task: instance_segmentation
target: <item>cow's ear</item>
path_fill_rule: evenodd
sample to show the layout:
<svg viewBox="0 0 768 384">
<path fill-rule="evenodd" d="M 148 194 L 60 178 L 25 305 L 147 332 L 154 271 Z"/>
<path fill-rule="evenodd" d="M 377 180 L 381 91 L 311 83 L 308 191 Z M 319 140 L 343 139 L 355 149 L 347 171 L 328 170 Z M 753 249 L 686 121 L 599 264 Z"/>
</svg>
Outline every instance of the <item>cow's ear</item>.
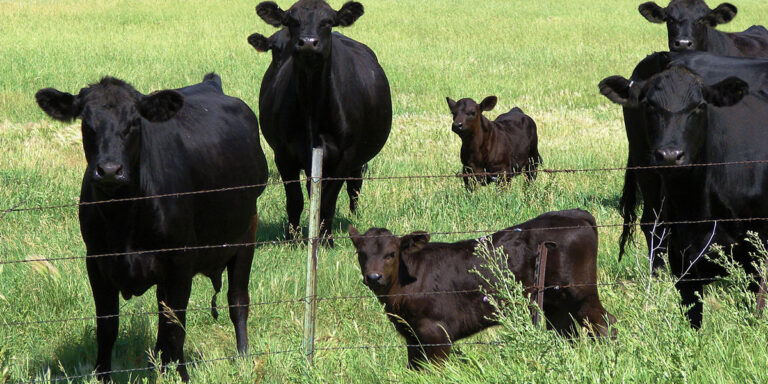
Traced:
<svg viewBox="0 0 768 384">
<path fill-rule="evenodd" d="M 641 4 L 638 8 L 640 14 L 644 17 L 649 21 L 655 23 L 662 23 L 666 21 L 666 10 L 652 1 Z"/>
<path fill-rule="evenodd" d="M 269 51 L 272 47 L 272 43 L 270 39 L 261 34 L 257 33 L 252 33 L 247 39 L 248 43 L 254 47 L 256 51 L 261 52 L 265 52 Z"/>
<path fill-rule="evenodd" d="M 352 224 L 348 225 L 348 232 L 351 240 L 353 244 L 356 248 L 359 246 L 359 242 L 361 238 L 361 234 L 360 233 Z"/>
<path fill-rule="evenodd" d="M 458 103 L 449 97 L 446 97 L 446 101 L 448 105 L 450 110 L 453 111 L 455 108 L 457 104 Z"/>
<path fill-rule="evenodd" d="M 268 24 L 277 27 L 281 27 L 283 24 L 285 16 L 285 12 L 273 1 L 265 1 L 260 3 L 256 7 L 256 11 L 258 16 Z"/>
<path fill-rule="evenodd" d="M 717 107 L 724 107 L 731 106 L 742 100 L 749 91 L 749 87 L 746 82 L 736 77 L 730 77 L 714 85 L 706 87 L 704 89 L 703 95 L 705 100 L 709 103 Z"/>
<path fill-rule="evenodd" d="M 705 23 L 712 27 L 730 22 L 736 16 L 737 12 L 737 8 L 733 5 L 729 3 L 722 3 L 708 13 L 701 21 Z"/>
<path fill-rule="evenodd" d="M 422 249 L 430 241 L 430 237 L 429 233 L 422 231 L 416 231 L 404 236 L 400 240 L 399 248 L 402 253 L 413 253 L 418 251 Z"/>
<path fill-rule="evenodd" d="M 42 110 L 51 117 L 57 120 L 67 122 L 71 121 L 80 115 L 80 105 L 78 97 L 68 93 L 59 91 L 53 88 L 46 88 L 38 91 L 35 95 L 37 103 Z"/>
<path fill-rule="evenodd" d="M 497 97 L 495 96 L 487 96 L 480 104 L 480 110 L 483 111 L 490 111 L 494 109 L 497 103 Z"/>
<path fill-rule="evenodd" d="M 182 107 L 184 103 L 184 98 L 179 92 L 171 90 L 163 90 L 141 97 L 136 106 L 140 115 L 149 121 L 154 122 L 163 122 L 172 119 Z"/>
<path fill-rule="evenodd" d="M 352 25 L 358 18 L 364 14 L 364 8 L 362 4 L 358 2 L 353 1 L 349 1 L 342 6 L 337 12 L 335 19 L 336 26 L 346 27 Z"/>
<path fill-rule="evenodd" d="M 600 93 L 613 102 L 625 106 L 630 105 L 632 82 L 621 76 L 610 76 L 610 77 L 603 79 L 599 84 Z"/>
</svg>

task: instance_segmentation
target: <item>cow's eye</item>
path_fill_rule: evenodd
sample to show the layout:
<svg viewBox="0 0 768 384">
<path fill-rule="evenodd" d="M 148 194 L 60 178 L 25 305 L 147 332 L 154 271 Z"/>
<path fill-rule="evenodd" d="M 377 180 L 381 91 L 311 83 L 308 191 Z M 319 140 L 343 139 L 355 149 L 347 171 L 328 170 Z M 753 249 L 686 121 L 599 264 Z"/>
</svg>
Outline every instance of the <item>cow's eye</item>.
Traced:
<svg viewBox="0 0 768 384">
<path fill-rule="evenodd" d="M 469 116 L 475 116 L 475 111 L 471 111 L 466 114 Z"/>
<path fill-rule="evenodd" d="M 333 21 L 329 19 L 327 19 L 320 22 L 320 27 L 325 28 L 329 28 L 333 27 Z"/>
<path fill-rule="evenodd" d="M 395 255 L 393 251 L 392 253 L 385 254 L 384 259 L 390 259 L 394 258 Z"/>
<path fill-rule="evenodd" d="M 298 27 L 299 25 L 299 21 L 296 19 L 292 17 L 288 16 L 287 18 L 286 16 L 285 25 L 288 27 Z"/>
</svg>

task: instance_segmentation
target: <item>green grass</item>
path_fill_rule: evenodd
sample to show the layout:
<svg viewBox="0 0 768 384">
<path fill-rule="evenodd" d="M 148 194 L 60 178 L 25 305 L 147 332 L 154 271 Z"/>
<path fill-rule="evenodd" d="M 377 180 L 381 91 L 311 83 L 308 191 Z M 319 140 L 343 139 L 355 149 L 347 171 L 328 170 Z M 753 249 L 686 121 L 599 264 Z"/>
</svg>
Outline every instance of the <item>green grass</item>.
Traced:
<svg viewBox="0 0 768 384">
<path fill-rule="evenodd" d="M 392 86 L 395 117 L 391 137 L 380 155 L 370 163 L 371 176 L 453 174 L 459 170 L 459 139 L 452 133 L 445 98 L 500 96 L 492 117 L 518 105 L 536 120 L 546 168 L 590 168 L 624 166 L 627 147 L 619 109 L 597 93 L 597 82 L 611 74 L 629 75 L 634 65 L 649 52 L 666 49 L 666 28 L 646 22 L 637 12 L 638 1 L 369 0 L 363 18 L 342 32 L 369 45 L 377 54 Z M 122 78 L 144 93 L 192 84 L 213 69 L 223 77 L 225 92 L 243 99 L 256 110 L 259 83 L 272 55 L 256 53 L 245 41 L 250 32 L 270 33 L 274 30 L 256 17 L 253 1 L 0 1 L 0 208 L 74 203 L 77 199 L 84 163 L 78 126 L 52 122 L 35 106 L 33 93 L 47 86 L 71 93 L 107 74 Z M 197 365 L 189 371 L 195 383 L 244 382 L 689 382 L 768 382 L 768 323 L 754 317 L 739 289 L 726 285 L 713 287 L 706 298 L 704 327 L 697 333 L 687 326 L 669 276 L 649 282 L 644 248 L 633 249 L 621 264 L 617 259 L 618 228 L 600 229 L 599 282 L 637 282 L 600 288 L 604 306 L 619 319 L 616 342 L 568 341 L 534 329 L 521 319 L 484 332 L 470 340 L 507 340 L 505 346 L 468 346 L 439 371 L 417 374 L 405 370 L 404 348 L 319 350 L 314 371 L 306 372 L 301 354 L 285 353 Z M 487 187 L 468 194 L 459 179 L 425 179 L 365 182 L 359 215 L 350 215 L 346 196 L 339 199 L 336 234 L 349 222 L 361 229 L 382 225 L 400 234 L 415 230 L 442 231 L 495 230 L 526 220 L 546 211 L 578 207 L 591 211 L 601 225 L 621 222 L 615 208 L 623 179 L 621 172 L 543 174 L 529 187 L 518 178 L 507 188 Z M 7 327 L 3 324 L 95 315 L 83 261 L 0 265 L 0 383 L 89 373 L 96 358 L 94 320 Z M 349 240 L 339 240 L 335 249 L 321 249 L 318 276 L 319 296 L 370 295 L 368 299 L 321 301 L 318 307 L 317 348 L 403 344 L 385 317 L 382 308 L 361 283 L 359 269 Z M 85 255 L 75 208 L 10 213 L 0 221 L 0 261 Z M 272 245 L 257 248 L 251 275 L 251 301 L 260 302 L 299 298 L 304 293 L 304 247 Z M 251 352 L 301 349 L 303 303 L 256 306 L 248 319 Z M 187 360 L 223 358 L 235 354 L 234 330 L 225 310 L 217 321 L 204 311 L 188 315 Z M 149 316 L 122 317 L 113 368 L 118 369 L 145 367 L 155 338 L 156 318 Z M 283 188 L 271 185 L 260 199 L 260 240 L 282 239 L 282 225 L 286 220 Z M 761 0 L 740 0 L 738 17 L 723 30 L 736 31 L 768 20 L 768 4 Z M 213 292 L 208 281 L 199 277 L 194 283 L 190 307 L 206 307 Z M 123 312 L 155 311 L 154 293 L 120 304 Z M 118 381 L 176 382 L 176 373 L 160 376 L 152 372 L 117 376 Z M 267 144 L 271 181 L 279 181 Z M 470 236 L 435 236 L 444 242 Z"/>
</svg>

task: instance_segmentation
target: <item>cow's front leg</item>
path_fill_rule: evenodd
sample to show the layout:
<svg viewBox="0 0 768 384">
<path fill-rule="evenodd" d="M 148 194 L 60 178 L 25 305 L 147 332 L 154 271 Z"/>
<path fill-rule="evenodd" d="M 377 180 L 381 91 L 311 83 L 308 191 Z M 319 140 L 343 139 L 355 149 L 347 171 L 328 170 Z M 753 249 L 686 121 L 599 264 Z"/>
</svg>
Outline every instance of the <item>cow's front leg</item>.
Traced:
<svg viewBox="0 0 768 384">
<path fill-rule="evenodd" d="M 96 332 L 97 340 L 97 359 L 95 368 L 100 381 L 109 381 L 111 368 L 111 355 L 113 347 L 117 337 L 119 325 L 119 299 L 118 290 L 106 280 L 99 270 L 97 260 L 93 259 L 86 259 L 87 270 L 96 308 L 97 322 Z"/>
<path fill-rule="evenodd" d="M 170 278 L 166 281 L 158 285 L 158 291 L 164 295 L 164 301 L 159 301 L 158 304 L 160 309 L 158 334 L 157 339 L 157 347 L 161 353 L 161 361 L 164 367 L 173 361 L 179 364 L 177 370 L 183 381 L 188 382 L 189 378 L 183 354 L 183 347 L 185 338 L 186 312 L 191 290 L 191 276 L 182 277 Z"/>
</svg>

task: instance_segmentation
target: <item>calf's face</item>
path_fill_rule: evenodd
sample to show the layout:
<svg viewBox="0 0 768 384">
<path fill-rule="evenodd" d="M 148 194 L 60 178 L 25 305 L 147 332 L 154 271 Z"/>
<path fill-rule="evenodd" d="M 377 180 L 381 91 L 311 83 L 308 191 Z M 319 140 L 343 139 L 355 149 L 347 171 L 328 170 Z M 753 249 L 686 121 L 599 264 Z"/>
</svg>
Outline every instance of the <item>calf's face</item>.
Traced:
<svg viewBox="0 0 768 384">
<path fill-rule="evenodd" d="M 673 0 L 665 9 L 653 2 L 647 2 L 639 5 L 639 12 L 649 21 L 656 23 L 666 23 L 668 30 L 668 41 L 670 51 L 704 51 L 708 50 L 707 41 L 707 29 L 718 25 L 727 23 L 733 19 L 737 12 L 737 8 L 730 3 L 723 3 L 711 10 L 703 0 Z"/>
<path fill-rule="evenodd" d="M 333 27 L 339 26 L 344 27 L 352 25 L 364 12 L 362 4 L 352 1 L 346 3 L 337 11 L 333 10 L 324 0 L 300 0 L 285 12 L 277 4 L 271 1 L 266 1 L 257 5 L 256 10 L 259 17 L 269 24 L 275 27 L 283 27 L 287 29 L 289 41 L 286 46 L 292 50 L 294 56 L 303 61 L 310 60 L 320 57 L 326 59 L 330 56 L 331 40 L 331 32 Z"/>
<path fill-rule="evenodd" d="M 144 121 L 160 122 L 170 120 L 183 105 L 183 96 L 175 91 L 163 91 L 147 96 L 142 95 L 125 82 L 112 78 L 104 78 L 98 83 L 82 89 L 77 96 L 50 88 L 39 90 L 35 96 L 38 104 L 43 111 L 53 118 L 62 121 L 70 121 L 77 118 L 81 119 L 84 152 L 88 164 L 86 175 L 95 186 L 107 194 L 131 183 L 137 167 L 140 145 L 140 136 Z"/>
<path fill-rule="evenodd" d="M 422 249 L 430 241 L 430 235 L 425 232 L 414 232 L 402 237 L 397 237 L 385 228 L 372 228 L 362 234 L 350 224 L 349 234 L 358 255 L 358 259 L 363 277 L 363 283 L 371 289 L 375 294 L 386 294 L 394 284 L 412 281 L 413 277 L 409 275 L 404 260 L 414 253 Z"/>
<path fill-rule="evenodd" d="M 464 98 L 456 102 L 449 97 L 445 97 L 453 117 L 452 131 L 460 135 L 474 132 L 478 127 L 487 128 L 482 125 L 481 116 L 483 111 L 492 111 L 497 102 L 497 96 L 487 96 L 479 105 L 472 98 Z"/>
<path fill-rule="evenodd" d="M 709 123 L 708 118 L 708 109 L 712 107 L 726 107 L 738 103 L 748 91 L 748 85 L 742 80 L 734 77 L 728 78 L 712 86 L 705 86 L 701 78 L 684 68 L 675 67 L 659 74 L 646 81 L 635 83 L 618 76 L 613 76 L 605 79 L 600 83 L 601 93 L 611 100 L 621 105 L 639 108 L 643 111 L 647 141 L 651 149 L 650 157 L 652 165 L 683 165 L 701 162 Z"/>
</svg>

